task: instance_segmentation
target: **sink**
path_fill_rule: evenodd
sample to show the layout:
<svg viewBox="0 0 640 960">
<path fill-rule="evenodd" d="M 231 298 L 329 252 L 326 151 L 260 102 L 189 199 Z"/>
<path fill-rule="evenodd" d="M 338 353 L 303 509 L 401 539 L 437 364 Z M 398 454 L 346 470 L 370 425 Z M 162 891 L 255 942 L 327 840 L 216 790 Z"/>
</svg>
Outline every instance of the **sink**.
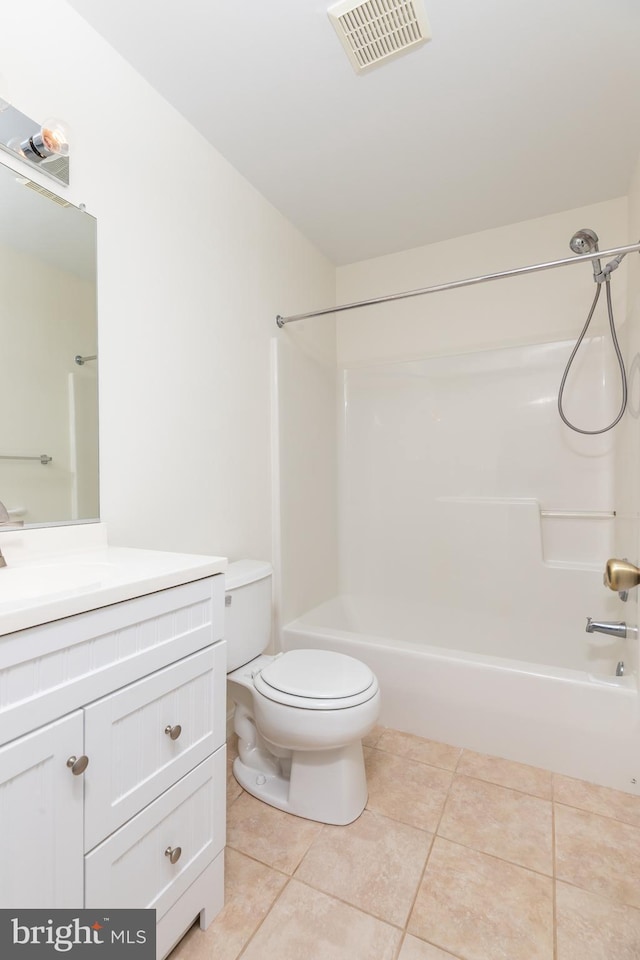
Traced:
<svg viewBox="0 0 640 960">
<path fill-rule="evenodd" d="M 223 558 L 112 546 L 107 545 L 104 524 L 96 523 L 49 528 L 36 528 L 8 533 L 0 532 L 0 542 L 7 566 L 0 569 L 0 663 L 2 659 L 3 638 L 35 626 L 71 617 L 223 573 L 227 564 Z"/>
<path fill-rule="evenodd" d="M 29 600 L 54 594 L 73 593 L 97 586 L 114 575 L 116 565 L 106 562 L 79 561 L 71 563 L 60 562 L 48 564 L 26 564 L 22 566 L 8 567 L 0 569 L 0 605 L 20 600 Z"/>
</svg>

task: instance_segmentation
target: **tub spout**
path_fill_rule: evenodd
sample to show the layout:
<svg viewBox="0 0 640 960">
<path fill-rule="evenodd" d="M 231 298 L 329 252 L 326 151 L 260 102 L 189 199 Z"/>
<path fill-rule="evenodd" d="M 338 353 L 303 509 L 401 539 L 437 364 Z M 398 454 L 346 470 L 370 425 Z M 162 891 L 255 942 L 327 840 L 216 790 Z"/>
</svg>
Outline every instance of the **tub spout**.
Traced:
<svg viewBox="0 0 640 960">
<path fill-rule="evenodd" d="M 596 632 L 624 639 L 627 637 L 627 625 L 625 621 L 609 622 L 601 622 L 593 620 L 591 617 L 587 617 L 586 632 L 591 633 Z"/>
</svg>

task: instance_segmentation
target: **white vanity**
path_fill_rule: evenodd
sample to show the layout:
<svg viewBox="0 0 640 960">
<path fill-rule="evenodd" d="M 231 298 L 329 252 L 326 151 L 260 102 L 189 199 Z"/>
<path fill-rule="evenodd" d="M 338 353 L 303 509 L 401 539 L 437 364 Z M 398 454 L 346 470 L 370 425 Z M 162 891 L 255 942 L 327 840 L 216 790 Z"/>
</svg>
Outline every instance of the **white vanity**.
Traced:
<svg viewBox="0 0 640 960">
<path fill-rule="evenodd" d="M 157 913 L 157 959 L 164 957 L 197 917 L 205 928 L 223 905 L 223 850 L 225 838 L 225 780 L 226 657 L 223 630 L 225 559 L 108 547 L 103 524 L 90 525 L 2 533 L 0 544 L 8 565 L 0 571 L 0 817 L 4 850 L 0 863 L 0 907 L 97 908 L 154 907 Z M 67 549 L 58 549 L 61 536 Z"/>
</svg>

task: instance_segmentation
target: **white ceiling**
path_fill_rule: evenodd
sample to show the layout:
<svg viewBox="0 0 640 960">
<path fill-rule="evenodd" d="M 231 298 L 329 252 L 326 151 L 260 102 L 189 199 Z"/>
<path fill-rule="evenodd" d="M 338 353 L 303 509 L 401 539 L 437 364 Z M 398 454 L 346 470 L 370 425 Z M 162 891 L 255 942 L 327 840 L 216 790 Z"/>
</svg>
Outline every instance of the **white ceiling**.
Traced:
<svg viewBox="0 0 640 960">
<path fill-rule="evenodd" d="M 640 2 L 627 0 L 425 0 L 433 41 L 368 73 L 356 76 L 326 15 L 330 0 L 72 0 L 71 4 L 266 197 L 335 263 L 342 264 L 624 195 L 640 151 Z"/>
</svg>

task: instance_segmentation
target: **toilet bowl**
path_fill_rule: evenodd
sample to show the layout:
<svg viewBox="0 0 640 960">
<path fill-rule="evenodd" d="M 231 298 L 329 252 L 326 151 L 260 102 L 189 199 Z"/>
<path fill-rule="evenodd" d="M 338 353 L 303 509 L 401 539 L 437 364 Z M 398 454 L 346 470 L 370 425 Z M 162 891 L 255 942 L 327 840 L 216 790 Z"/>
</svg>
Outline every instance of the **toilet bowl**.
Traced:
<svg viewBox="0 0 640 960">
<path fill-rule="evenodd" d="M 271 617 L 271 567 L 258 561 L 241 561 L 228 567 L 226 587 L 225 630 L 229 655 L 228 694 L 235 704 L 234 727 L 238 737 L 238 755 L 233 766 L 234 775 L 244 790 L 271 805 L 305 818 L 331 824 L 346 824 L 359 817 L 367 801 L 367 789 L 361 739 L 373 728 L 380 711 L 380 696 L 377 679 L 366 665 L 351 657 L 323 650 L 295 650 L 273 656 L 265 656 Z"/>
</svg>

